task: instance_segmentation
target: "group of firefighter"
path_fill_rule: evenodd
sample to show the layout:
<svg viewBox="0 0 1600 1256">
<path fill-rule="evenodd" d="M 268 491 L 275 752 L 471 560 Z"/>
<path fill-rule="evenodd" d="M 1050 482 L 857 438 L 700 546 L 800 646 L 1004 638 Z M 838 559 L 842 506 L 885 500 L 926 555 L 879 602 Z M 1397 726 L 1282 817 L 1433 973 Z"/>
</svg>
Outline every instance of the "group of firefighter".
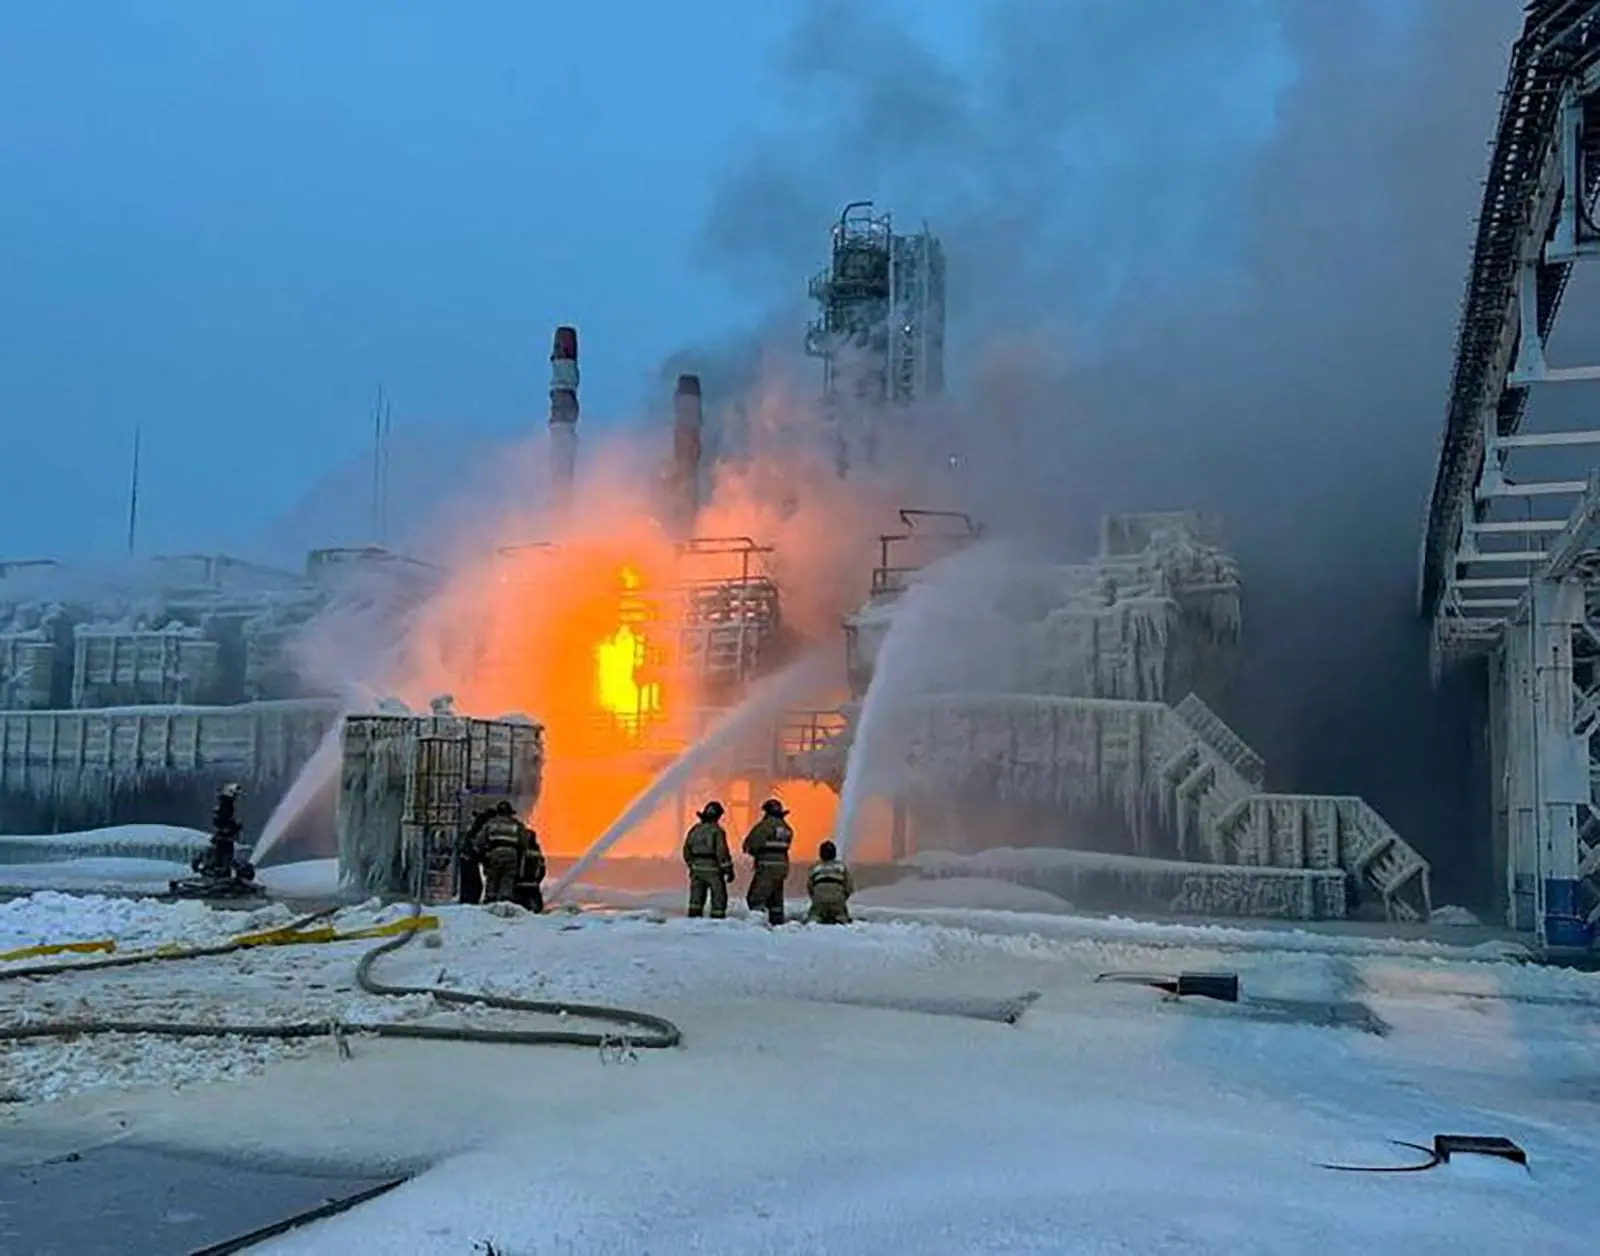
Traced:
<svg viewBox="0 0 1600 1256">
<path fill-rule="evenodd" d="M 464 903 L 493 902 L 512 902 L 539 914 L 544 908 L 542 884 L 546 874 L 546 862 L 535 832 L 520 821 L 511 803 L 503 799 L 492 808 L 478 811 L 462 844 L 459 861 L 460 900 Z"/>
<path fill-rule="evenodd" d="M 721 802 L 712 799 L 697 814 L 697 822 L 687 832 L 682 851 L 690 881 L 688 917 L 726 918 L 729 897 L 728 887 L 736 875 L 725 829 L 721 823 L 725 810 Z M 789 873 L 793 831 L 787 820 L 788 812 L 777 799 L 769 799 L 762 804 L 761 815 L 742 842 L 742 852 L 753 860 L 754 868 L 746 899 L 750 913 L 765 913 L 771 925 L 785 923 L 785 887 Z M 848 901 L 854 890 L 852 875 L 831 840 L 820 843 L 819 859 L 807 876 L 810 923 L 850 924 Z"/>
<path fill-rule="evenodd" d="M 510 801 L 501 800 L 493 807 L 477 811 L 458 853 L 460 902 L 513 902 L 536 914 L 544 910 L 543 883 L 548 867 L 535 832 L 521 821 Z M 689 879 L 688 917 L 726 918 L 735 869 L 722 819 L 726 813 L 721 801 L 711 800 L 701 808 L 681 847 Z M 745 900 L 752 915 L 763 913 L 773 926 L 785 923 L 785 892 L 794 834 L 787 820 L 788 812 L 777 799 L 767 799 L 741 846 L 755 866 Z M 212 882 L 253 880 L 254 868 L 236 857 L 236 842 L 243 830 L 235 812 L 240 787 L 230 783 L 220 790 L 213 815 L 211 847 L 195 860 L 195 871 Z M 808 922 L 828 924 L 850 924 L 848 902 L 854 891 L 853 877 L 831 841 L 823 841 L 807 878 Z"/>
<path fill-rule="evenodd" d="M 492 809 L 478 812 L 462 846 L 460 866 L 461 901 L 466 903 L 510 901 L 536 913 L 544 910 L 542 883 L 548 869 L 535 832 L 521 821 L 510 803 L 502 800 Z M 725 918 L 735 869 L 722 819 L 726 812 L 720 801 L 710 801 L 700 810 L 683 843 L 682 854 L 689 876 L 688 917 Z M 745 900 L 752 915 L 764 913 L 771 926 L 785 923 L 785 892 L 794 833 L 787 821 L 788 812 L 777 799 L 767 799 L 741 847 L 755 866 Z M 807 879 L 810 923 L 850 924 L 848 902 L 854 890 L 853 878 L 832 841 L 824 841 Z"/>
</svg>

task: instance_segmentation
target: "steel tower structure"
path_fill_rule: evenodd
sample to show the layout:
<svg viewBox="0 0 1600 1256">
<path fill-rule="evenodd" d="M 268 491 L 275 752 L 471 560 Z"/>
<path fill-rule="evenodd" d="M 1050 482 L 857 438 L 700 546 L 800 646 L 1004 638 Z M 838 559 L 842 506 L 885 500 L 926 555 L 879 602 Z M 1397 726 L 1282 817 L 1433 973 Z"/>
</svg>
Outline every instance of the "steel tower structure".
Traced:
<svg viewBox="0 0 1600 1256">
<path fill-rule="evenodd" d="M 837 434 L 839 469 L 845 475 L 854 466 L 872 467 L 877 461 L 882 427 L 919 401 L 944 391 L 945 262 L 942 244 L 925 226 L 915 235 L 896 235 L 890 214 L 875 215 L 871 200 L 847 204 L 832 230 L 830 265 L 809 282 L 809 296 L 821 307 L 806 336 L 806 352 L 824 360 L 823 401 Z"/>
<path fill-rule="evenodd" d="M 1476 655 L 1487 663 L 1493 849 L 1508 923 L 1552 951 L 1591 951 L 1600 913 L 1600 430 L 1535 430 L 1526 408 L 1533 389 L 1600 381 L 1600 366 L 1551 367 L 1545 351 L 1574 264 L 1600 256 L 1600 231 L 1591 212 L 1600 180 L 1600 0 L 1533 0 L 1512 52 L 1463 310 L 1446 423 L 1421 556 L 1420 610 L 1431 621 L 1435 670 Z"/>
</svg>

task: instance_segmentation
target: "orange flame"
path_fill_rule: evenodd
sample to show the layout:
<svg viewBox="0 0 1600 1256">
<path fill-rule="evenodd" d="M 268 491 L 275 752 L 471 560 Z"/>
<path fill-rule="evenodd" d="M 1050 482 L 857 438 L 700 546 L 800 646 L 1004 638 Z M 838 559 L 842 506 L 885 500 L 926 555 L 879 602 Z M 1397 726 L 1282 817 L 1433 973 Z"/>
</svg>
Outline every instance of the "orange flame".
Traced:
<svg viewBox="0 0 1600 1256">
<path fill-rule="evenodd" d="M 575 516 L 554 545 L 509 546 L 461 572 L 427 610 L 407 641 L 406 664 L 389 682 L 390 691 L 417 707 L 439 692 L 451 692 L 463 712 L 488 718 L 523 711 L 545 727 L 546 763 L 542 796 L 533 818 L 547 852 L 577 854 L 599 835 L 710 719 L 678 653 L 676 588 L 686 576 L 674 545 L 656 523 L 637 474 L 607 475 L 605 453 L 574 505 Z M 870 490 L 833 480 L 825 462 L 787 448 L 782 455 L 719 469 L 698 530 L 704 535 L 750 537 L 777 550 L 767 561 L 779 584 L 784 620 L 814 642 L 833 641 L 844 669 L 838 622 L 865 597 L 877 535 L 894 519 Z M 696 793 L 622 843 L 617 854 L 667 854 L 681 841 L 680 823 L 705 799 Z M 836 802 L 830 790 L 761 783 L 799 804 L 805 818 L 804 842 L 826 836 Z M 716 790 L 733 803 L 747 788 L 713 780 L 693 782 L 693 790 Z M 740 573 L 707 566 L 694 576 L 726 580 Z"/>
<path fill-rule="evenodd" d="M 645 603 L 638 595 L 641 579 L 633 566 L 624 566 L 617 575 L 623 594 L 619 607 L 620 623 L 614 632 L 595 646 L 596 674 L 596 698 L 601 708 L 615 717 L 621 727 L 636 735 L 661 709 L 661 687 L 658 681 L 648 680 L 650 646 L 643 627 L 648 615 Z"/>
</svg>

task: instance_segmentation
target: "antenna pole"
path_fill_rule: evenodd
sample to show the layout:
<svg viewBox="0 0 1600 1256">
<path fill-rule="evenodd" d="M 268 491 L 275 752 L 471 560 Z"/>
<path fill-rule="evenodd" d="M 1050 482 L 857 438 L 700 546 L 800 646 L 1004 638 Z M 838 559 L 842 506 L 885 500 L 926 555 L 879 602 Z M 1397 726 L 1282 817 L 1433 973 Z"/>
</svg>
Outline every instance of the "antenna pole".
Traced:
<svg viewBox="0 0 1600 1256">
<path fill-rule="evenodd" d="M 371 524 L 375 537 L 380 531 L 380 502 L 383 450 L 383 411 L 384 399 L 383 388 L 380 383 L 377 388 L 373 413 L 373 456 L 372 477 Z"/>
<path fill-rule="evenodd" d="M 382 450 L 379 528 L 379 543 L 385 546 L 388 542 L 390 457 L 391 451 L 392 423 L 392 402 L 386 398 L 384 403 L 381 446 Z"/>
<path fill-rule="evenodd" d="M 141 429 L 136 426 L 133 441 L 131 474 L 127 532 L 127 553 L 131 557 L 135 550 L 139 495 L 141 436 Z"/>
</svg>

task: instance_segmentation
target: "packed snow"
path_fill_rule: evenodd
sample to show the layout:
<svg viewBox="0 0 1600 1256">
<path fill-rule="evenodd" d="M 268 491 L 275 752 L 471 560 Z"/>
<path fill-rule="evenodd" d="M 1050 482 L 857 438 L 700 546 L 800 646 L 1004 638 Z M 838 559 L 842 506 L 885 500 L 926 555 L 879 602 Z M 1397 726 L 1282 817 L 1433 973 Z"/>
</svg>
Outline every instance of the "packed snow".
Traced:
<svg viewBox="0 0 1600 1256">
<path fill-rule="evenodd" d="M 0 1053 L 1 1119 L 27 1133 L 138 1138 L 207 1152 L 433 1168 L 388 1196 L 261 1248 L 274 1254 L 373 1249 L 398 1253 L 536 1252 L 1467 1251 L 1535 1242 L 1549 1252 L 1590 1251 L 1586 1203 L 1600 1140 L 1600 976 L 1496 960 L 1488 950 L 1281 931 L 1169 926 L 975 909 L 969 902 L 897 919 L 862 902 L 857 925 L 768 927 L 747 918 L 691 921 L 654 909 L 529 915 L 515 908 L 442 907 L 437 945 L 418 940 L 378 965 L 392 982 L 632 1006 L 670 1016 L 684 1028 L 683 1048 L 616 1062 L 591 1051 L 353 1039 L 348 1061 L 325 1039 L 299 1045 L 96 1038 L 23 1044 Z M 6 992 L 13 1016 L 171 1019 L 223 1023 L 324 1019 L 526 1026 L 507 1012 L 446 1013 L 427 998 L 376 1000 L 355 990 L 354 967 L 370 940 L 284 947 L 17 983 Z M 186 904 L 40 894 L 0 905 L 0 947 L 114 935 L 122 949 L 216 940 L 287 919 L 285 907 L 233 912 Z M 1533 1172 L 1473 1172 L 1468 1164 L 1400 1178 L 1328 1173 L 1317 1162 L 1396 1163 L 1389 1138 L 1426 1142 L 1437 1132 L 1505 1133 L 1528 1149 Z M 1238 971 L 1246 995 L 1242 1004 L 1172 1003 L 1144 986 L 1095 984 L 1100 972 Z M 1039 994 L 1016 1026 L 901 1010 L 921 999 L 1006 998 Z M 345 931 L 392 918 L 401 910 L 370 903 L 341 909 L 333 923 Z M 1381 1035 L 1321 1014 L 1359 1002 Z"/>
<path fill-rule="evenodd" d="M 21 948 L 77 941 L 114 940 L 120 949 L 137 950 L 167 944 L 208 946 L 245 932 L 288 922 L 293 914 L 281 904 L 268 904 L 251 911 L 217 911 L 198 901 L 164 902 L 146 899 L 73 894 L 50 890 L 0 902 L 0 955 Z"/>
<path fill-rule="evenodd" d="M 191 857 L 207 845 L 209 838 L 205 832 L 179 826 L 156 824 L 132 824 L 80 831 L 37 835 L 0 835 L 0 883 L 5 883 L 13 865 L 32 865 L 97 858 L 135 859 L 187 865 Z"/>
<path fill-rule="evenodd" d="M 143 824 L 117 826 L 67 833 L 34 835 L 0 835 L 0 890 L 97 890 L 111 892 L 165 892 L 171 881 L 191 875 L 190 859 L 209 844 L 208 833 L 172 825 Z M 330 898 L 340 893 L 338 860 L 322 859 L 276 865 L 257 870 L 257 880 L 265 889 L 285 898 Z"/>
<path fill-rule="evenodd" d="M 0 865 L 0 887 L 12 891 L 61 889 L 156 893 L 165 892 L 172 880 L 192 875 L 188 864 L 149 859 L 113 857 L 84 857 L 32 864 L 23 863 Z"/>
<path fill-rule="evenodd" d="M 1072 905 L 1059 896 L 1010 881 L 975 876 L 932 879 L 910 878 L 886 886 L 864 889 L 856 894 L 853 901 L 860 907 L 901 908 L 949 908 L 1050 913 L 1072 911 Z"/>
</svg>

